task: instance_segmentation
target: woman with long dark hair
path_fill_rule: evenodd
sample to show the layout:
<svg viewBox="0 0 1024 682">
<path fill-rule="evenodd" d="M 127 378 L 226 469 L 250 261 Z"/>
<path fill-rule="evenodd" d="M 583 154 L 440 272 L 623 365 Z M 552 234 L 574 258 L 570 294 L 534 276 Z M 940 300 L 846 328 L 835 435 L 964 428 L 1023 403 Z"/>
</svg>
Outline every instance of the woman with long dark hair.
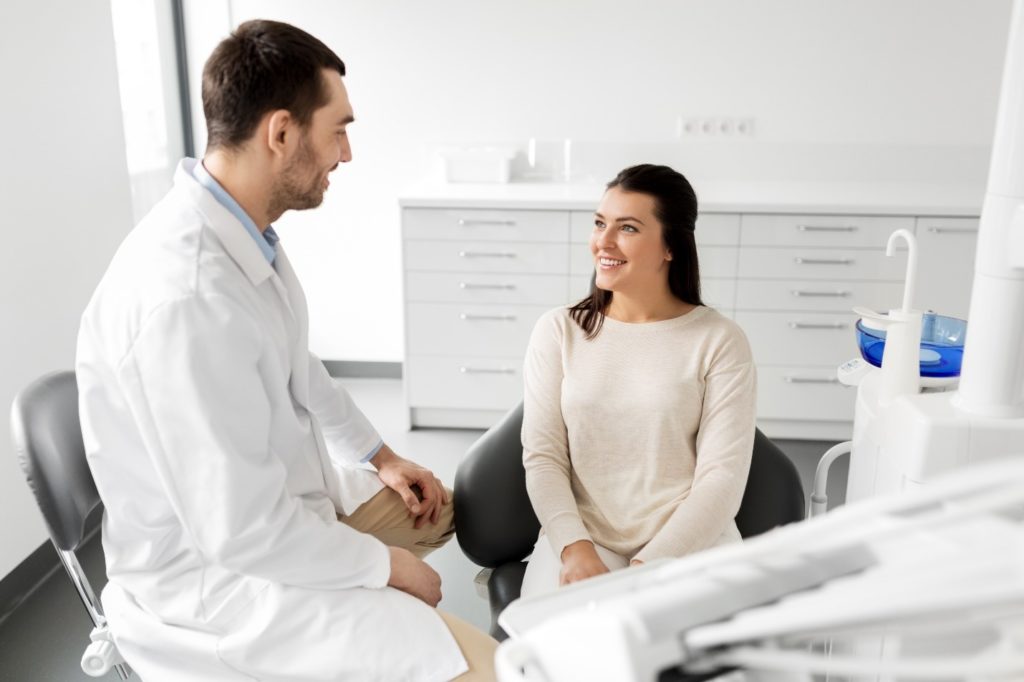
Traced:
<svg viewBox="0 0 1024 682">
<path fill-rule="evenodd" d="M 754 436 L 755 370 L 747 340 L 737 324 L 701 303 L 698 259 L 694 236 L 698 201 L 687 179 L 669 167 L 644 164 L 627 168 L 610 182 L 597 210 L 589 245 L 596 269 L 589 296 L 571 307 L 554 309 L 540 318 L 533 332 L 525 361 L 523 443 L 528 492 L 543 529 L 524 578 L 523 595 L 536 594 L 621 567 L 666 557 L 676 557 L 740 538 L 734 521 L 745 487 Z"/>
</svg>

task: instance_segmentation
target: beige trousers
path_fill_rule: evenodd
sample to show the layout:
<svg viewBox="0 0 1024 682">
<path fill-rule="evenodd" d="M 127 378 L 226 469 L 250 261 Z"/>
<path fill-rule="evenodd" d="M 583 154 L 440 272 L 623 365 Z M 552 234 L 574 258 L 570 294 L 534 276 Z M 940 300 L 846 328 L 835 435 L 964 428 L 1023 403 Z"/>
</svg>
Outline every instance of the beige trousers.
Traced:
<svg viewBox="0 0 1024 682">
<path fill-rule="evenodd" d="M 339 516 L 339 520 L 359 531 L 374 535 L 386 545 L 404 548 L 421 558 L 445 544 L 454 534 L 453 492 L 448 491 L 449 503 L 443 507 L 437 524 L 433 525 L 428 521 L 419 529 L 414 528 L 414 521 L 400 496 L 388 487 L 360 506 L 351 516 Z M 497 643 L 493 638 L 454 615 L 438 610 L 438 614 L 449 628 L 469 666 L 469 670 L 455 679 L 459 682 L 491 682 L 496 679 L 494 668 L 494 653 Z"/>
</svg>

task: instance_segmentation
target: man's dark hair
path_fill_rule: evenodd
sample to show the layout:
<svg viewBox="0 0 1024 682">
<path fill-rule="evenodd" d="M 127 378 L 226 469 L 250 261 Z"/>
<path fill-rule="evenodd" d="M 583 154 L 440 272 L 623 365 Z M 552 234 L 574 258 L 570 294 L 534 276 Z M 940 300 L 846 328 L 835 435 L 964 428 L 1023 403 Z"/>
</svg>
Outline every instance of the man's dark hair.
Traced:
<svg viewBox="0 0 1024 682">
<path fill-rule="evenodd" d="M 345 76 L 345 66 L 342 60 L 320 40 L 300 29 L 284 23 L 266 20 L 252 20 L 242 24 L 217 46 L 205 64 L 202 81 L 202 102 L 208 130 L 208 148 L 236 149 L 252 136 L 262 117 L 268 112 L 281 109 L 289 111 L 303 127 L 308 126 L 315 110 L 327 104 L 330 96 L 323 79 L 322 69 L 331 69 Z"/>
<path fill-rule="evenodd" d="M 655 201 L 654 215 L 661 224 L 663 242 L 673 256 L 669 264 L 668 283 L 672 294 L 683 302 L 701 306 L 699 265 L 695 240 L 695 230 L 698 211 L 698 202 L 693 188 L 685 177 L 670 167 L 650 164 L 641 164 L 624 169 L 607 185 L 605 189 L 619 188 L 623 191 L 646 194 Z M 605 313 L 612 297 L 612 292 L 596 287 L 596 273 L 591 282 L 591 290 L 588 296 L 570 308 L 570 315 L 585 332 L 588 339 L 595 338 L 602 328 Z"/>
</svg>

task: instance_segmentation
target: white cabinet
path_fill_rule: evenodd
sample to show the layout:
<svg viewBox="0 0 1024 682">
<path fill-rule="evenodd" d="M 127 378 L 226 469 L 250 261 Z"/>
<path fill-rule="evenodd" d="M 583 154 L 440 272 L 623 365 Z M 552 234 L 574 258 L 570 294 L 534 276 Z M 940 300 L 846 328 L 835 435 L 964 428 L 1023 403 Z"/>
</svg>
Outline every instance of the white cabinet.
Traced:
<svg viewBox="0 0 1024 682">
<path fill-rule="evenodd" d="M 489 210 L 446 208 L 405 208 L 402 217 L 404 262 L 405 336 L 405 383 L 411 426 L 487 427 L 521 398 L 523 354 L 535 322 L 542 313 L 569 300 L 569 211 Z"/>
<path fill-rule="evenodd" d="M 857 354 L 852 306 L 859 305 L 884 310 L 900 304 L 906 255 L 885 256 L 885 247 L 889 234 L 896 229 L 914 230 L 913 217 L 841 215 L 775 215 L 751 214 L 742 217 L 734 316 L 749 338 L 759 370 L 758 415 L 762 429 L 772 437 L 796 437 L 849 438 L 856 391 L 837 382 L 835 368 Z"/>
<path fill-rule="evenodd" d="M 919 246 L 919 287 L 915 307 L 966 320 L 969 306 L 979 223 L 978 219 L 918 218 L 916 233 Z"/>
<path fill-rule="evenodd" d="M 920 246 L 917 307 L 959 316 L 967 315 L 977 219 L 899 215 L 831 214 L 816 203 L 815 213 L 719 212 L 700 215 L 696 233 L 704 301 L 740 323 L 751 343 L 759 374 L 758 423 L 768 435 L 777 437 L 849 439 L 855 392 L 837 382 L 835 368 L 857 354 L 852 306 L 861 305 L 882 310 L 900 305 L 906 251 L 891 258 L 884 254 L 889 233 L 901 228 L 916 232 Z M 550 200 L 484 208 L 447 206 L 435 200 L 425 206 L 405 206 L 402 213 L 406 339 L 405 381 L 411 425 L 487 428 L 521 398 L 523 356 L 535 319 L 548 309 L 580 300 L 588 293 L 594 267 L 587 243 L 593 228 L 593 210 L 579 210 L 579 201 L 553 208 Z"/>
<path fill-rule="evenodd" d="M 914 230 L 914 219 L 910 217 L 851 216 L 831 215 L 743 215 L 741 243 L 746 246 L 797 246 L 805 248 L 819 247 L 834 248 L 878 248 L 879 244 L 884 248 L 887 238 L 893 230 L 902 228 Z"/>
<path fill-rule="evenodd" d="M 449 209 L 428 209 L 406 208 L 403 215 L 403 236 L 408 239 L 420 239 L 466 241 L 548 242 L 565 243 L 567 235 L 568 217 L 565 211 Z"/>
</svg>

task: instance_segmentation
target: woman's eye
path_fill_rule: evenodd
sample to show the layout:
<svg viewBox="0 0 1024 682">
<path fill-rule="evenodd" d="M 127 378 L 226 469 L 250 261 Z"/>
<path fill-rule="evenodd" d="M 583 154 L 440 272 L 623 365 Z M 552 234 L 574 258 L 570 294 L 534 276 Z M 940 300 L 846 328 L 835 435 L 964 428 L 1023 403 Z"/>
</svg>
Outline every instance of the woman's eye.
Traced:
<svg viewBox="0 0 1024 682">
<path fill-rule="evenodd" d="M 629 232 L 638 232 L 637 228 L 631 225 L 626 224 L 628 225 L 623 225 L 622 230 L 622 231 Z"/>
<path fill-rule="evenodd" d="M 603 222 L 599 221 L 595 221 L 594 226 L 595 224 L 595 229 L 604 229 L 605 225 Z"/>
</svg>

